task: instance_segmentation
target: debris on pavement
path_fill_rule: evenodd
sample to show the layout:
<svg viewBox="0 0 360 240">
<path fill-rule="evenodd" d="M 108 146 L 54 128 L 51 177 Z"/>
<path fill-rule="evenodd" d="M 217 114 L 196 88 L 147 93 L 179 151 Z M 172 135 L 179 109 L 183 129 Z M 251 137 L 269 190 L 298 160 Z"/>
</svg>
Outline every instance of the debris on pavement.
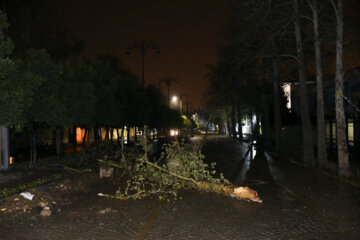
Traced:
<svg viewBox="0 0 360 240">
<path fill-rule="evenodd" d="M 25 199 L 32 200 L 34 198 L 34 194 L 32 194 L 29 192 L 24 192 L 19 194 L 25 198 Z"/>
<path fill-rule="evenodd" d="M 96 213 L 101 214 L 116 213 L 117 211 L 118 210 L 114 210 L 110 208 L 106 208 L 102 210 L 100 210 Z"/>
<path fill-rule="evenodd" d="M 41 216 L 47 216 L 45 217 L 51 216 L 52 212 L 48 206 L 47 206 L 43 208 L 40 213 Z"/>
<path fill-rule="evenodd" d="M 109 166 L 102 166 L 104 165 L 100 166 L 100 178 L 108 178 L 112 177 L 114 168 Z"/>
<path fill-rule="evenodd" d="M 262 200 L 258 197 L 258 193 L 255 191 L 247 187 L 239 187 L 234 189 L 232 195 L 233 197 L 242 199 L 249 200 L 256 202 L 262 203 Z"/>
</svg>

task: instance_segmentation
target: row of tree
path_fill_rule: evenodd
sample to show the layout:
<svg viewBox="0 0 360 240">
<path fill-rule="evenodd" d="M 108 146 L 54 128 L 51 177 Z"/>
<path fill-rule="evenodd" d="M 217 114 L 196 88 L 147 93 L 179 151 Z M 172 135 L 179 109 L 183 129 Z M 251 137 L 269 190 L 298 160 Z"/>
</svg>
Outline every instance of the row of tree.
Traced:
<svg viewBox="0 0 360 240">
<path fill-rule="evenodd" d="M 79 58 L 72 60 L 54 61 L 45 49 L 29 49 L 23 57 L 10 57 L 13 49 L 13 45 L 10 39 L 1 33 L 0 38 L 0 51 L 1 55 L 0 64 L 0 124 L 18 131 L 29 130 L 31 134 L 31 157 L 30 166 L 34 166 L 36 162 L 36 129 L 41 126 L 46 126 L 56 129 L 56 145 L 57 153 L 61 155 L 62 147 L 62 128 L 77 126 L 87 129 L 94 129 L 95 139 L 101 139 L 99 131 L 100 127 L 111 128 L 119 128 L 148 125 L 159 130 L 165 128 L 178 127 L 182 120 L 178 112 L 169 108 L 159 88 L 150 85 L 144 88 L 140 85 L 137 77 L 122 66 L 116 58 L 109 56 L 102 56 L 95 60 L 87 61 Z M 4 30 L 7 26 L 6 15 L 0 14 L 0 28 Z"/>
<path fill-rule="evenodd" d="M 210 83 L 209 88 L 208 111 L 222 119 L 232 128 L 231 132 L 235 133 L 235 121 L 241 121 L 243 113 L 255 113 L 261 118 L 265 142 L 270 142 L 270 125 L 273 126 L 275 148 L 279 155 L 282 146 L 281 137 L 282 120 L 284 120 L 282 99 L 281 82 L 291 82 L 299 84 L 300 112 L 302 131 L 303 161 L 305 165 L 324 167 L 328 165 L 325 137 L 325 124 L 323 90 L 323 68 L 327 69 L 335 59 L 336 65 L 334 98 L 336 103 L 336 116 L 339 175 L 349 175 L 349 161 L 347 145 L 343 97 L 343 80 L 344 18 L 342 0 L 287 0 L 243 1 L 239 2 L 229 0 L 231 21 L 225 30 L 226 42 L 219 50 L 219 59 L 216 65 L 210 67 Z M 317 162 L 314 155 L 313 132 L 310 117 L 306 85 L 309 73 L 316 74 L 317 110 Z"/>
</svg>

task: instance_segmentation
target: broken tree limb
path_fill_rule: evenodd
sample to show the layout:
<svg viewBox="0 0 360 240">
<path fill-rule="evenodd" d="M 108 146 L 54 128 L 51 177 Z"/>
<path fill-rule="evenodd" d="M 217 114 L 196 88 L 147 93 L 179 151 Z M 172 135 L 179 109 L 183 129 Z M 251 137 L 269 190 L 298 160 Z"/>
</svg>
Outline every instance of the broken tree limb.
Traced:
<svg viewBox="0 0 360 240">
<path fill-rule="evenodd" d="M 160 190 L 146 191 L 142 190 L 130 195 L 121 194 L 111 195 L 113 194 L 98 193 L 98 197 L 99 196 L 111 199 L 129 200 L 132 199 L 142 199 L 142 198 L 147 196 L 152 195 L 158 194 L 164 192 Z"/>
<path fill-rule="evenodd" d="M 262 203 L 262 200 L 258 196 L 257 192 L 247 187 L 241 187 L 233 185 L 227 185 L 219 183 L 213 183 L 205 181 L 198 181 L 192 178 L 185 177 L 164 168 L 155 163 L 149 162 L 145 157 L 144 163 L 157 169 L 165 173 L 189 183 L 189 186 L 194 188 L 200 191 L 217 193 L 226 196 L 234 197 L 238 199 L 250 200 L 255 202 Z M 137 199 L 141 195 L 146 193 L 144 191 L 140 191 L 132 195 L 126 196 L 122 194 L 118 195 L 98 194 L 101 196 L 110 198 L 125 199 Z M 113 161 L 97 160 L 101 163 L 118 168 L 122 168 L 122 166 Z M 153 190 L 155 192 L 147 192 L 147 194 L 155 194 L 160 192 Z"/>
<path fill-rule="evenodd" d="M 68 166 L 64 165 L 60 165 L 67 171 L 69 171 L 77 173 L 83 173 L 84 171 L 78 169 L 72 168 Z"/>
</svg>

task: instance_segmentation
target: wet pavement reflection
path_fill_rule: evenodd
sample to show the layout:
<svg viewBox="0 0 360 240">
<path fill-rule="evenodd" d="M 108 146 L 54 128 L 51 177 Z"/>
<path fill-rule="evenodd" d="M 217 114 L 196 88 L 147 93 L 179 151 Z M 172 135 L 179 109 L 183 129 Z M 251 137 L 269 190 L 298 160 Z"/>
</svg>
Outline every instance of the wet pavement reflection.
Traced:
<svg viewBox="0 0 360 240">
<path fill-rule="evenodd" d="M 240 154 L 242 159 L 241 167 L 236 169 L 236 173 L 228 174 L 224 175 L 233 177 L 229 179 L 235 184 L 248 186 L 258 191 L 259 195 L 263 198 L 265 204 L 272 204 L 283 205 L 281 211 L 297 212 L 306 209 L 311 216 L 319 220 L 328 227 L 331 232 L 335 232 L 339 235 L 336 239 L 360 239 L 360 231 L 356 228 L 360 221 L 360 196 L 359 189 L 335 178 L 329 177 L 319 172 L 300 167 L 291 163 L 274 158 L 268 153 L 256 148 L 248 143 L 237 143 L 238 148 L 242 150 Z M 233 161 L 239 164 L 237 159 L 227 155 L 217 162 L 220 170 L 230 169 L 221 166 L 227 164 L 220 161 Z M 211 149 L 209 149 L 208 156 L 211 156 Z M 306 219 L 301 219 L 301 221 L 309 221 Z M 222 145 L 227 141 L 224 139 Z M 208 139 L 209 143 L 213 140 Z"/>
<path fill-rule="evenodd" d="M 168 203 L 150 199 L 131 201 L 110 200 L 96 197 L 97 189 L 92 189 L 81 197 L 73 196 L 75 202 L 56 214 L 46 218 L 30 215 L 15 217 L 0 215 L 0 239 L 53 239 L 146 239 L 150 240 L 169 239 L 236 239 L 246 240 L 281 239 L 310 239 L 336 240 L 341 239 L 359 239 L 360 233 L 360 196 L 359 189 L 346 183 L 311 170 L 274 158 L 269 154 L 246 143 L 241 143 L 224 136 L 207 136 L 203 149 L 207 162 L 217 162 L 216 168 L 218 173 L 222 172 L 225 176 L 235 184 L 249 187 L 257 191 L 263 202 L 262 204 L 243 201 L 210 193 L 202 193 L 190 190 L 183 192 L 183 200 Z M 106 214 L 98 214 L 99 210 L 109 208 L 113 210 Z"/>
</svg>

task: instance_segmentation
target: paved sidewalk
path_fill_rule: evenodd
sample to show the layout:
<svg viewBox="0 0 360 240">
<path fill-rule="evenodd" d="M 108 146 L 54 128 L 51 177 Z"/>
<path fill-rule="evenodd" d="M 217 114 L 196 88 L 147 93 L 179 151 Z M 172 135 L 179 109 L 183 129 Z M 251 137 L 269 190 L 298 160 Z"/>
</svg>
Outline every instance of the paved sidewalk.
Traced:
<svg viewBox="0 0 360 240">
<path fill-rule="evenodd" d="M 323 174 L 317 171 L 306 169 L 285 161 L 273 161 L 270 155 L 266 154 L 267 159 L 271 170 L 281 172 L 282 176 L 279 176 L 278 179 L 274 179 L 277 184 L 281 186 L 294 197 L 298 199 L 303 204 L 308 207 L 320 218 L 321 218 L 332 227 L 345 236 L 349 238 L 360 239 L 360 230 L 359 226 L 360 220 L 360 189 L 345 182 Z"/>
<path fill-rule="evenodd" d="M 360 203 L 359 190 L 352 186 L 286 162 L 273 159 L 259 152 L 251 151 L 246 155 L 248 147 L 221 137 L 211 136 L 203 148 L 208 161 L 216 161 L 219 169 L 236 184 L 246 185 L 258 191 L 260 197 L 265 202 L 261 204 L 237 200 L 214 194 L 185 191 L 182 200 L 169 203 L 149 199 L 133 201 L 124 201 L 103 199 L 96 196 L 99 191 L 111 193 L 116 190 L 116 185 L 106 181 L 100 181 L 90 175 L 85 176 L 87 181 L 74 179 L 64 183 L 63 187 L 58 183 L 36 193 L 39 197 L 46 193 L 51 195 L 51 201 L 57 202 L 51 207 L 53 214 L 49 217 L 41 217 L 36 209 L 29 213 L 17 214 L 0 214 L 0 239 L 101 239 L 246 239 L 334 239 L 359 239 L 360 233 L 356 227 L 360 222 Z M 71 187 L 65 189 L 68 183 L 72 183 Z"/>
</svg>

